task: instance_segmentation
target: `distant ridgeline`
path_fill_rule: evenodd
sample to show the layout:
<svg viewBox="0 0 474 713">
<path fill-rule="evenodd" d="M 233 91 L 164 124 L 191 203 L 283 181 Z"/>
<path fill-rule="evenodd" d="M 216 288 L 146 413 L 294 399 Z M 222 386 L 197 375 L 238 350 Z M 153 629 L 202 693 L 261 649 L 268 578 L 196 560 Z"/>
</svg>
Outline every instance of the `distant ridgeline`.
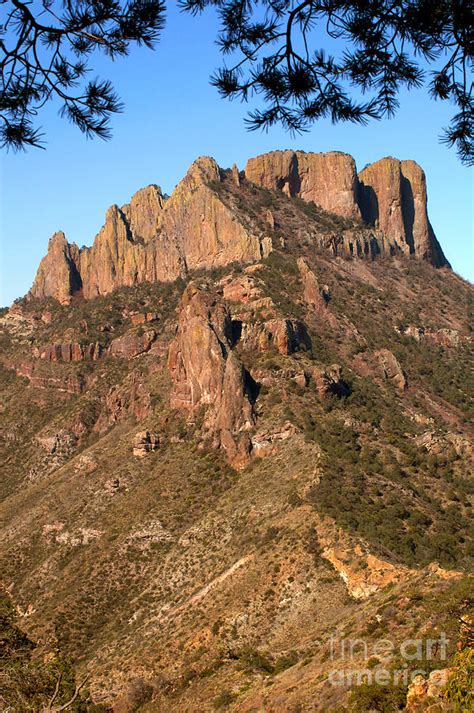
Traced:
<svg viewBox="0 0 474 713">
<path fill-rule="evenodd" d="M 305 219 L 304 228 L 298 227 L 299 238 L 308 244 L 331 251 L 335 255 L 373 258 L 378 255 L 407 254 L 428 261 L 437 267 L 449 267 L 428 219 L 425 172 L 413 161 L 402 161 L 389 157 L 370 165 L 358 174 L 353 157 L 340 152 L 318 153 L 272 151 L 249 160 L 243 174 L 235 167 L 224 172 L 211 157 L 201 157 L 195 161 L 168 199 L 157 185 L 151 185 L 138 191 L 127 205 L 108 208 L 105 222 L 90 248 L 69 244 L 63 232 L 56 232 L 49 241 L 48 252 L 41 262 L 29 296 L 39 298 L 50 296 L 67 303 L 75 293 L 87 299 L 112 291 L 115 287 L 153 281 L 172 281 L 192 270 L 217 268 L 233 263 L 255 263 L 286 242 L 291 231 L 282 216 L 285 212 L 284 202 L 292 201 Z"/>
</svg>

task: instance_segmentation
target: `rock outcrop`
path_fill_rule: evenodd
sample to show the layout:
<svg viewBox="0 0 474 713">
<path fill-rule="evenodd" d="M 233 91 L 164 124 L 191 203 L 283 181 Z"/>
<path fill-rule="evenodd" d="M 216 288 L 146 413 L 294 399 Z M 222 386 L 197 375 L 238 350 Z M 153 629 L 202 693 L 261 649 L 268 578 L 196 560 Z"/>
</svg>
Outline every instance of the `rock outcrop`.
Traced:
<svg viewBox="0 0 474 713">
<path fill-rule="evenodd" d="M 318 393 L 322 399 L 332 394 L 339 397 L 349 396 L 351 392 L 349 384 L 344 380 L 341 365 L 334 364 L 328 367 L 315 367 L 312 372 L 312 376 Z"/>
<path fill-rule="evenodd" d="M 255 396 L 255 387 L 250 376 L 242 366 L 233 348 L 232 322 L 228 310 L 216 295 L 191 283 L 185 290 L 181 299 L 177 334 L 169 349 L 168 365 L 173 383 L 171 406 L 184 411 L 192 418 L 200 408 L 204 408 L 204 430 L 212 436 L 215 445 L 223 447 L 230 462 L 238 466 L 247 460 L 250 450 L 250 440 L 248 434 L 254 423 L 253 403 Z"/>
<path fill-rule="evenodd" d="M 68 243 L 63 232 L 59 231 L 54 234 L 49 241 L 47 255 L 41 260 L 30 294 L 36 298 L 53 297 L 63 304 L 69 302 L 72 294 L 81 290 L 82 284 L 79 268 L 80 252 L 77 245 Z"/>
<path fill-rule="evenodd" d="M 359 200 L 362 216 L 366 222 L 379 228 L 388 236 L 394 239 L 406 254 L 414 254 L 438 267 L 449 265 L 435 236 L 427 215 L 427 201 L 426 180 L 424 172 L 416 162 L 409 160 L 401 161 L 390 156 L 368 166 L 359 173 Z"/>
<path fill-rule="evenodd" d="M 300 151 L 274 151 L 248 160 L 245 170 L 246 179 L 258 185 L 270 189 L 283 191 L 290 196 L 295 196 L 307 201 L 311 201 L 328 211 L 350 218 L 360 218 L 360 212 L 357 202 L 357 173 L 354 159 L 350 155 L 339 152 L 317 153 L 307 153 Z"/>
<path fill-rule="evenodd" d="M 149 453 L 158 450 L 160 443 L 159 437 L 156 433 L 146 430 L 136 434 L 133 440 L 133 455 L 136 457 L 143 458 Z"/>
<path fill-rule="evenodd" d="M 465 342 L 469 341 L 468 335 L 463 335 L 457 330 L 448 328 L 432 329 L 422 327 L 418 327 L 414 325 L 401 325 L 395 327 L 396 331 L 403 336 L 410 337 L 419 342 L 426 339 L 439 346 L 450 348 L 459 347 Z"/>
<path fill-rule="evenodd" d="M 155 237 L 158 231 L 159 225 L 159 219 L 165 203 L 160 187 L 156 185 L 151 185 L 136 192 L 132 197 L 128 205 L 123 206 L 122 210 L 129 224 L 131 233 L 136 241 L 142 241 L 146 244 Z"/>
<path fill-rule="evenodd" d="M 300 350 L 311 350 L 311 340 L 303 322 L 289 319 L 271 319 L 264 322 L 244 322 L 234 321 L 234 335 L 237 331 L 239 343 L 244 350 L 249 351 L 266 352 L 274 349 L 283 355 L 288 355 Z"/>
<path fill-rule="evenodd" d="M 88 299 L 111 292 L 114 288 L 143 282 L 170 281 L 186 276 L 190 270 L 212 269 L 233 263 L 252 264 L 266 257 L 273 248 L 272 235 L 276 226 L 274 214 L 268 208 L 265 215 L 257 216 L 252 206 L 239 199 L 246 189 L 235 166 L 227 178 L 212 157 L 199 157 L 168 199 L 157 185 L 151 185 L 136 192 L 127 205 L 112 205 L 92 246 L 81 248 L 67 242 L 63 232 L 56 233 L 49 242 L 48 253 L 42 260 L 29 295 L 36 298 L 52 297 L 66 304 L 75 293 Z M 259 186 L 312 202 L 324 210 L 342 217 L 346 221 L 329 221 L 325 229 L 312 235 L 313 243 L 335 255 L 373 258 L 380 254 L 404 253 L 413 254 L 438 266 L 448 266 L 428 220 L 425 174 L 415 162 L 385 158 L 366 168 L 357 176 L 354 158 L 341 152 L 309 153 L 298 151 L 276 151 L 248 160 L 245 173 L 247 180 Z M 369 226 L 362 226 L 361 216 Z"/>
<path fill-rule="evenodd" d="M 395 386 L 397 390 L 404 391 L 407 387 L 407 381 L 406 376 L 400 364 L 393 353 L 387 349 L 382 349 L 374 354 L 374 356 L 381 372 L 381 374 L 384 378 Z"/>
<path fill-rule="evenodd" d="M 154 330 L 150 330 L 140 335 L 136 334 L 127 335 L 117 338 L 112 341 L 107 352 L 112 356 L 117 357 L 122 357 L 126 359 L 131 359 L 149 351 L 156 338 L 156 333 Z"/>
<path fill-rule="evenodd" d="M 152 403 L 151 396 L 146 383 L 141 374 L 132 372 L 126 380 L 120 384 L 115 385 L 110 388 L 103 398 L 101 411 L 93 428 L 95 432 L 104 432 L 113 424 L 126 418 L 132 417 L 139 421 L 146 419 L 150 415 L 152 408 Z"/>
<path fill-rule="evenodd" d="M 406 705 L 405 709 L 407 713 L 419 713 L 422 711 L 440 711 L 438 712 L 447 711 L 451 708 L 445 698 L 445 688 L 452 670 L 448 669 L 437 669 L 430 672 L 427 678 L 420 674 L 416 675 L 408 687 Z"/>
<path fill-rule="evenodd" d="M 49 344 L 35 349 L 33 353 L 34 356 L 46 362 L 76 362 L 86 360 L 91 360 L 96 361 L 101 358 L 104 352 L 103 345 L 98 342 L 83 344 L 75 342 L 71 343 Z"/>
<path fill-rule="evenodd" d="M 303 285 L 303 297 L 307 305 L 315 311 L 319 315 L 325 315 L 330 298 L 330 291 L 327 285 L 320 287 L 316 276 L 309 266 L 306 260 L 302 256 L 297 260 L 297 264 Z"/>
<path fill-rule="evenodd" d="M 83 375 L 70 373 L 65 374 L 57 372 L 53 364 L 46 364 L 36 359 L 34 360 L 22 362 L 14 367 L 17 375 L 26 377 L 33 387 L 41 389 L 51 389 L 70 394 L 80 394 L 84 390 L 85 382 Z"/>
</svg>

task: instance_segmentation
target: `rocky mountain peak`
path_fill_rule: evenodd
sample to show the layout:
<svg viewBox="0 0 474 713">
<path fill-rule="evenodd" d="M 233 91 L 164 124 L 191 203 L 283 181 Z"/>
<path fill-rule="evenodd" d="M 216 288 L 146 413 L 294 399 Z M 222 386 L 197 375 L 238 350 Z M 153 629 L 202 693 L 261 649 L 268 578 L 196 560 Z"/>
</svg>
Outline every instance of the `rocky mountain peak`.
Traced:
<svg viewBox="0 0 474 713">
<path fill-rule="evenodd" d="M 73 293 L 79 291 L 82 286 L 82 282 L 79 270 L 80 251 L 76 244 L 68 244 L 64 232 L 58 231 L 49 239 L 47 255 L 41 261 L 31 291 L 32 296 L 53 296 L 61 303 L 67 303 Z"/>
<path fill-rule="evenodd" d="M 132 233 L 136 240 L 141 240 L 146 243 L 153 239 L 156 234 L 160 215 L 164 205 L 164 198 L 160 187 L 154 184 L 152 184 L 136 192 L 132 197 L 128 205 L 123 206 L 122 210 L 128 221 Z"/>
<path fill-rule="evenodd" d="M 329 211 L 346 217 L 355 218 L 360 217 L 356 194 L 357 184 L 357 176 L 355 162 L 352 156 L 341 152 L 307 153 L 300 151 L 276 151 L 250 159 L 247 163 L 245 171 L 247 179 L 268 189 L 281 190 L 291 197 L 295 196 L 307 201 L 311 201 Z"/>
<path fill-rule="evenodd" d="M 374 258 L 378 255 L 408 254 L 430 262 L 437 267 L 449 266 L 428 220 L 426 182 L 424 171 L 413 161 L 402 161 L 389 157 L 372 164 L 357 174 L 355 162 L 350 155 L 340 152 L 314 153 L 287 150 L 271 152 L 248 160 L 243 181 L 235 164 L 231 171 L 223 171 L 213 158 L 205 156 L 196 159 L 167 200 L 157 185 L 150 185 L 136 192 L 127 205 L 108 208 L 104 224 L 89 249 L 68 244 L 63 233 L 56 233 L 49 243 L 47 255 L 41 264 L 29 296 L 38 298 L 51 296 L 64 303 L 77 292 L 87 299 L 110 292 L 116 287 L 156 281 L 169 282 L 196 269 L 211 269 L 235 263 L 257 263 L 282 243 L 281 232 L 292 232 L 293 228 L 276 219 L 267 203 L 284 200 L 282 194 L 293 201 L 293 211 L 300 211 L 295 220 L 306 225 L 305 234 L 316 250 L 323 249 L 337 256 Z M 310 206 L 306 211 L 297 202 L 297 198 Z M 271 191 L 275 197 L 265 196 L 259 189 Z"/>
<path fill-rule="evenodd" d="M 434 233 L 428 218 L 426 180 L 423 170 L 414 160 L 401 160 L 391 157 L 386 157 L 366 167 L 359 174 L 359 202 L 362 216 L 367 223 L 377 226 L 387 234 L 392 236 L 403 246 L 406 253 L 415 255 L 430 262 L 438 267 L 449 266 Z"/>
</svg>

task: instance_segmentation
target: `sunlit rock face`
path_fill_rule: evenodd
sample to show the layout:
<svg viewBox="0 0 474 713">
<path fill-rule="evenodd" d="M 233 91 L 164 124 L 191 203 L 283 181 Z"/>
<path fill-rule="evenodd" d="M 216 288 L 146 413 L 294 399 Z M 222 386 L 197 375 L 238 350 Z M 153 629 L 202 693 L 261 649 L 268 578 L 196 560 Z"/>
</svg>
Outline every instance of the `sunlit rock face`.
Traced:
<svg viewBox="0 0 474 713">
<path fill-rule="evenodd" d="M 245 173 L 248 180 L 267 189 L 281 190 L 290 196 L 298 197 L 306 201 L 311 201 L 328 211 L 348 218 L 360 218 L 360 212 L 357 200 L 357 173 L 354 159 L 350 155 L 340 152 L 312 153 L 285 151 L 275 151 L 248 160 Z"/>
<path fill-rule="evenodd" d="M 410 160 L 400 161 L 394 158 L 388 157 L 368 166 L 359 173 L 359 202 L 363 219 L 368 223 L 380 228 L 385 234 L 395 239 L 407 254 L 412 254 L 430 262 L 438 267 L 449 265 L 435 236 L 428 218 L 426 180 L 424 172 L 416 162 Z"/>
<path fill-rule="evenodd" d="M 250 376 L 243 367 L 233 347 L 232 322 L 230 314 L 226 306 L 216 295 L 191 283 L 185 290 L 180 301 L 177 334 L 169 349 L 168 366 L 173 384 L 171 405 L 193 416 L 201 407 L 205 409 L 204 428 L 212 437 L 216 446 L 223 448 L 229 461 L 234 465 L 239 466 L 247 461 L 250 449 L 250 439 L 247 434 L 254 422 Z"/>
<path fill-rule="evenodd" d="M 263 222 L 244 198 L 244 192 L 252 184 L 315 204 L 322 210 L 345 221 L 340 230 L 319 237 L 314 243 L 344 257 L 373 258 L 381 254 L 410 254 L 430 262 L 437 267 L 449 266 L 431 227 L 427 213 L 426 179 L 422 169 L 414 162 L 385 158 L 367 167 L 357 175 L 354 158 L 341 152 L 309 153 L 298 151 L 274 151 L 248 160 L 243 183 L 235 166 L 230 173 L 232 188 L 224 184 L 225 174 L 211 157 L 200 157 L 191 166 L 170 197 L 166 198 L 157 185 L 150 185 L 136 192 L 125 206 L 112 205 L 107 211 L 104 224 L 91 246 L 80 249 L 74 244 L 69 244 L 62 232 L 55 233 L 49 242 L 47 254 L 40 264 L 30 295 L 37 298 L 52 297 L 65 304 L 76 293 L 87 299 L 108 293 L 117 287 L 157 281 L 166 282 L 185 276 L 192 270 L 220 268 L 233 263 L 249 264 L 258 262 L 272 251 L 276 226 L 272 212 Z"/>
</svg>

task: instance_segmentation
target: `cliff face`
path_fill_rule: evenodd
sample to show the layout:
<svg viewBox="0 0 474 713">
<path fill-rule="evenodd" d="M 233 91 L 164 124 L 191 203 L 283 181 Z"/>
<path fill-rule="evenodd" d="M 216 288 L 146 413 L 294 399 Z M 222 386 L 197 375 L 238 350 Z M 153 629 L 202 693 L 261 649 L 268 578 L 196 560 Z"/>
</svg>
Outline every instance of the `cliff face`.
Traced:
<svg viewBox="0 0 474 713">
<path fill-rule="evenodd" d="M 359 200 L 362 216 L 367 223 L 376 226 L 397 240 L 406 254 L 413 254 L 432 263 L 438 267 L 449 265 L 434 234 L 428 218 L 427 209 L 426 177 L 420 166 L 413 161 L 401 161 L 388 157 L 366 167 L 359 175 Z"/>
<path fill-rule="evenodd" d="M 80 289 L 86 299 L 111 292 L 115 287 L 155 281 L 171 282 L 191 269 L 208 269 L 236 262 L 255 262 L 266 256 L 271 249 L 271 238 L 258 235 L 224 204 L 215 189 L 220 180 L 220 170 L 213 158 L 201 157 L 194 162 L 169 199 L 165 200 L 158 186 L 149 186 L 137 192 L 126 206 L 114 205 L 108 209 L 104 225 L 97 235 L 91 248 L 80 249 L 68 245 L 63 233 L 58 233 L 51 239 L 47 255 L 43 260 L 30 293 L 37 298 L 51 296 L 63 302 Z"/>
<path fill-rule="evenodd" d="M 81 289 L 82 283 L 79 268 L 80 251 L 77 245 L 68 243 L 63 232 L 59 231 L 53 235 L 49 241 L 47 254 L 41 261 L 30 293 L 36 297 L 54 296 L 61 304 L 69 301 L 71 295 Z"/>
<path fill-rule="evenodd" d="M 347 218 L 362 218 L 368 224 L 380 229 L 389 241 L 407 254 L 413 254 L 439 267 L 449 265 L 434 234 L 427 215 L 427 195 L 425 174 L 419 165 L 410 160 L 400 161 L 393 158 L 385 158 L 367 167 L 357 176 L 354 158 L 339 151 L 319 154 L 287 151 L 276 151 L 248 160 L 246 168 L 246 177 L 252 182 L 268 189 L 280 190 L 289 195 L 313 202 L 325 210 Z"/>
<path fill-rule="evenodd" d="M 357 201 L 357 173 L 354 159 L 350 155 L 339 152 L 313 153 L 286 151 L 276 151 L 250 159 L 247 163 L 245 171 L 247 179 L 260 186 L 275 190 L 281 190 L 290 196 L 313 202 L 326 210 L 345 217 L 360 218 L 360 213 Z"/>
<path fill-rule="evenodd" d="M 107 211 L 105 223 L 89 249 L 68 244 L 63 233 L 56 233 L 50 241 L 47 255 L 42 261 L 29 295 L 39 298 L 50 296 L 64 302 L 79 291 L 87 299 L 110 292 L 116 287 L 156 281 L 167 282 L 186 275 L 189 270 L 210 269 L 236 263 L 256 263 L 273 251 L 276 231 L 285 229 L 268 209 L 264 216 L 259 214 L 258 201 L 263 205 L 265 197 L 248 193 L 256 186 L 280 193 L 317 205 L 315 214 L 307 213 L 305 220 L 313 221 L 310 239 L 316 248 L 327 249 L 335 255 L 373 258 L 380 254 L 406 253 L 414 255 L 437 266 L 449 266 L 428 220 L 426 182 L 422 169 L 414 162 L 386 158 L 366 168 L 357 176 L 354 158 L 338 151 L 320 154 L 288 151 L 276 151 L 248 160 L 245 172 L 246 180 L 242 181 L 235 166 L 231 172 L 223 172 L 212 158 L 202 157 L 194 162 L 169 199 L 165 199 L 157 185 L 151 185 L 135 193 L 129 203 L 121 207 L 114 205 Z"/>
</svg>

